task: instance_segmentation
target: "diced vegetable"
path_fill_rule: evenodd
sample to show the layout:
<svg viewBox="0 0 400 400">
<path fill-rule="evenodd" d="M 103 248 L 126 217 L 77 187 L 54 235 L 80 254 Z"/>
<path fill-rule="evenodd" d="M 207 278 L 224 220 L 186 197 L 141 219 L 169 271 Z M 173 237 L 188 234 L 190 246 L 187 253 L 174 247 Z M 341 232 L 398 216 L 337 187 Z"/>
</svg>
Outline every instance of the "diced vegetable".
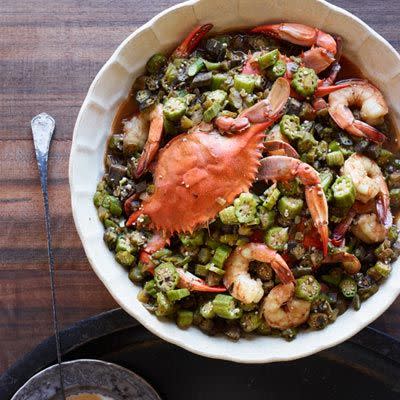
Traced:
<svg viewBox="0 0 400 400">
<path fill-rule="evenodd" d="M 258 216 L 263 229 L 267 229 L 274 225 L 276 214 L 277 213 L 273 210 L 268 210 L 263 206 L 259 206 L 258 209 Z"/>
<path fill-rule="evenodd" d="M 172 98 L 167 99 L 163 107 L 163 111 L 165 118 L 171 121 L 177 121 L 186 113 L 187 107 L 183 99 L 175 97 L 170 97 Z"/>
<path fill-rule="evenodd" d="M 219 62 L 212 62 L 205 60 L 204 61 L 205 66 L 208 71 L 214 71 L 220 69 L 222 67 L 223 63 Z"/>
<path fill-rule="evenodd" d="M 173 304 L 167 297 L 164 293 L 160 292 L 156 292 L 156 299 L 157 307 L 155 311 L 155 313 L 158 317 L 162 317 L 167 316 L 172 314 L 174 309 Z"/>
<path fill-rule="evenodd" d="M 227 80 L 227 75 L 220 73 L 219 73 L 212 76 L 211 86 L 211 90 L 216 90 L 221 88 L 221 86 L 223 86 Z"/>
<path fill-rule="evenodd" d="M 174 265 L 170 262 L 165 262 L 156 267 L 154 271 L 154 279 L 157 286 L 161 291 L 166 292 L 173 290 L 176 286 L 179 280 L 179 276 Z"/>
<path fill-rule="evenodd" d="M 377 262 L 373 267 L 369 268 L 367 272 L 369 276 L 370 276 L 376 281 L 380 280 L 382 278 L 387 278 L 389 275 L 392 269 L 390 264 L 387 264 L 380 261 L 377 261 Z"/>
<path fill-rule="evenodd" d="M 155 103 L 155 99 L 152 94 L 149 90 L 138 90 L 136 93 L 136 100 L 139 106 L 139 110 L 143 110 L 148 107 Z"/>
<path fill-rule="evenodd" d="M 224 267 L 225 262 L 229 256 L 232 250 L 230 246 L 225 245 L 221 245 L 216 248 L 213 258 L 212 256 L 211 264 L 212 263 L 213 264 L 217 267 L 221 269 Z"/>
<path fill-rule="evenodd" d="M 219 212 L 219 217 L 222 223 L 226 225 L 234 225 L 239 223 L 239 221 L 236 215 L 235 208 L 234 206 L 229 206 Z"/>
<path fill-rule="evenodd" d="M 264 196 L 266 197 L 265 201 L 263 202 L 263 206 L 268 210 L 272 210 L 272 209 L 276 204 L 280 196 L 280 191 L 276 186 L 275 184 L 270 187 L 264 192 Z"/>
<path fill-rule="evenodd" d="M 170 84 L 171 84 L 177 79 L 178 75 L 178 71 L 176 67 L 173 63 L 169 63 L 166 70 L 165 75 L 165 79 L 169 85 Z"/>
<path fill-rule="evenodd" d="M 197 73 L 201 71 L 205 64 L 204 65 L 204 60 L 201 58 L 196 58 L 189 66 L 187 72 L 188 76 L 191 77 L 195 76 Z"/>
<path fill-rule="evenodd" d="M 351 178 L 346 176 L 338 177 L 332 186 L 333 195 L 336 206 L 340 208 L 350 208 L 353 204 L 355 200 L 355 188 Z"/>
<path fill-rule="evenodd" d="M 226 52 L 227 44 L 213 38 L 211 38 L 206 41 L 206 50 L 209 56 L 215 61 L 222 61 L 225 57 Z"/>
<path fill-rule="evenodd" d="M 115 258 L 117 262 L 126 267 L 129 267 L 134 263 L 135 259 L 135 258 L 130 252 L 126 251 L 119 251 L 115 254 Z"/>
<path fill-rule="evenodd" d="M 209 301 L 200 306 L 200 313 L 203 318 L 209 319 L 214 318 L 216 314 L 215 315 L 213 303 L 212 301 Z"/>
<path fill-rule="evenodd" d="M 179 237 L 183 245 L 187 246 L 191 246 L 195 247 L 200 246 L 204 244 L 204 240 L 205 234 L 204 230 L 201 230 L 201 229 L 196 231 L 192 234 L 180 234 Z"/>
<path fill-rule="evenodd" d="M 269 52 L 265 52 L 260 55 L 257 59 L 259 65 L 262 70 L 263 70 L 273 65 L 278 61 L 279 57 L 279 51 L 280 50 L 276 49 Z"/>
<path fill-rule="evenodd" d="M 182 289 L 176 289 L 168 290 L 166 293 L 167 296 L 169 300 L 173 302 L 178 301 L 190 295 L 190 291 L 189 290 L 185 288 L 180 288 Z"/>
<path fill-rule="evenodd" d="M 265 237 L 265 242 L 267 246 L 274 250 L 280 251 L 284 250 L 287 244 L 289 238 L 288 233 L 288 228 L 277 227 L 273 227 L 268 230 Z"/>
<path fill-rule="evenodd" d="M 343 279 L 342 279 L 339 285 L 339 287 L 344 297 L 348 298 L 352 298 L 356 295 L 357 291 L 357 285 L 353 278 L 349 278 L 351 277 L 347 277 Z"/>
<path fill-rule="evenodd" d="M 285 74 L 286 70 L 286 64 L 283 60 L 278 60 L 274 65 L 266 69 L 266 71 L 267 77 L 271 80 L 275 80 L 280 77 L 281 77 Z"/>
<path fill-rule="evenodd" d="M 313 275 L 306 275 L 301 277 L 296 280 L 295 294 L 297 297 L 311 302 L 317 298 L 320 293 L 321 288 L 319 283 Z"/>
<path fill-rule="evenodd" d="M 189 310 L 178 310 L 177 315 L 176 323 L 180 329 L 186 329 L 188 328 L 192 325 L 193 321 L 193 312 Z"/>
<path fill-rule="evenodd" d="M 298 198 L 288 197 L 284 196 L 282 197 L 281 197 L 278 203 L 278 209 L 281 215 L 286 218 L 292 219 L 294 218 L 301 213 L 303 205 L 303 200 Z"/>
<path fill-rule="evenodd" d="M 311 328 L 315 330 L 321 330 L 325 328 L 328 325 L 329 321 L 327 314 L 319 312 L 317 313 L 312 313 L 309 318 L 307 322 L 310 327 Z"/>
<path fill-rule="evenodd" d="M 248 333 L 255 331 L 260 325 L 262 320 L 262 318 L 259 312 L 257 311 L 253 312 L 244 313 L 240 320 L 240 324 L 243 330 Z"/>
<path fill-rule="evenodd" d="M 206 94 L 206 99 L 203 106 L 207 107 L 211 106 L 213 103 L 217 103 L 223 106 L 226 101 L 227 97 L 227 93 L 223 90 L 217 89 Z"/>
<path fill-rule="evenodd" d="M 390 190 L 390 201 L 392 205 L 397 207 L 400 206 L 400 188 L 395 188 Z"/>
<path fill-rule="evenodd" d="M 193 78 L 192 83 L 191 82 L 192 87 L 207 87 L 211 85 L 212 79 L 212 73 L 210 72 L 203 72 L 205 73 L 200 72 Z"/>
<path fill-rule="evenodd" d="M 304 67 L 300 67 L 294 74 L 292 80 L 291 85 L 295 90 L 296 92 L 305 97 L 309 97 L 309 96 L 313 95 L 317 87 L 318 81 L 318 77 L 313 69 Z"/>
<path fill-rule="evenodd" d="M 156 53 L 149 59 L 146 65 L 146 70 L 151 74 L 155 74 L 161 71 L 161 70 L 167 63 L 167 59 L 163 54 L 157 53 Z"/>
<path fill-rule="evenodd" d="M 213 310 L 217 316 L 221 318 L 228 319 L 228 320 L 237 319 L 242 316 L 242 310 L 236 306 L 234 298 L 230 295 L 218 294 L 212 302 L 213 304 Z"/>
<path fill-rule="evenodd" d="M 321 184 L 322 187 L 325 193 L 325 195 L 327 191 L 330 187 L 333 181 L 333 173 L 329 170 L 325 170 L 319 173 Z"/>
<path fill-rule="evenodd" d="M 344 157 L 342 151 L 334 151 L 326 154 L 326 161 L 329 167 L 342 166 L 344 163 Z"/>
<path fill-rule="evenodd" d="M 204 111 L 203 115 L 203 119 L 205 122 L 209 122 L 217 116 L 221 109 L 221 105 L 219 103 L 215 102 L 208 108 Z"/>
<path fill-rule="evenodd" d="M 153 278 L 152 280 L 146 282 L 144 286 L 144 289 L 150 296 L 155 297 L 157 293 L 157 287 L 155 282 Z"/>
<path fill-rule="evenodd" d="M 295 140 L 301 138 L 303 135 L 300 128 L 300 120 L 298 116 L 296 115 L 291 115 L 286 114 L 282 118 L 279 125 L 281 133 L 291 140 Z"/>
<path fill-rule="evenodd" d="M 255 85 L 255 78 L 251 75 L 242 74 L 238 74 L 234 76 L 234 87 L 237 91 L 241 92 L 243 90 L 248 93 L 253 93 Z"/>
<path fill-rule="evenodd" d="M 257 215 L 257 208 L 258 202 L 256 198 L 253 194 L 249 193 L 242 193 L 239 197 L 234 200 L 235 215 L 240 223 L 249 224 L 255 224 L 259 223 Z"/>
</svg>

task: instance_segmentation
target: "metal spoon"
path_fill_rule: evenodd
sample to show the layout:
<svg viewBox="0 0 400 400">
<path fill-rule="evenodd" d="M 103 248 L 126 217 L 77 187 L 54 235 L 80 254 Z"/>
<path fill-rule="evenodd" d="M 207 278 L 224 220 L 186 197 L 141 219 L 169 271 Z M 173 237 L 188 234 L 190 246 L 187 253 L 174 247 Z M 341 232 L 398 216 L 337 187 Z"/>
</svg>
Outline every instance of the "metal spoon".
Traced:
<svg viewBox="0 0 400 400">
<path fill-rule="evenodd" d="M 50 219 L 49 212 L 48 189 L 47 185 L 48 171 L 48 157 L 50 144 L 55 127 L 55 120 L 49 115 L 45 113 L 41 113 L 31 120 L 31 125 L 35 150 L 39 170 L 45 213 L 45 222 L 47 238 L 47 244 L 50 280 L 52 299 L 52 304 L 53 326 L 56 344 L 57 357 L 59 370 L 61 394 L 64 400 L 66 400 L 64 388 L 61 365 L 61 354 L 59 332 L 57 313 L 55 288 L 54 269 L 54 260 L 51 241 Z"/>
</svg>

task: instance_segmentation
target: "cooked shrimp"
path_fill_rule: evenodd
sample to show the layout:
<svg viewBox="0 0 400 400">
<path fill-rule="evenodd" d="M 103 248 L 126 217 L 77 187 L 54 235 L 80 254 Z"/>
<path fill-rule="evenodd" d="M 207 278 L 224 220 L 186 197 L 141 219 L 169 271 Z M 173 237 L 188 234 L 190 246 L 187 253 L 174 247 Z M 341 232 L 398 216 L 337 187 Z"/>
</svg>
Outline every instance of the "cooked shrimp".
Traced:
<svg viewBox="0 0 400 400">
<path fill-rule="evenodd" d="M 141 155 L 138 161 L 138 164 L 136 172 L 136 176 L 139 177 L 145 172 L 146 172 L 150 164 L 155 157 L 159 148 L 160 142 L 162 137 L 163 129 L 163 114 L 162 105 L 158 104 L 149 114 L 150 126 L 148 132 L 148 136 Z"/>
<path fill-rule="evenodd" d="M 298 177 L 306 187 L 305 192 L 306 201 L 315 226 L 317 229 L 322 241 L 324 255 L 327 255 L 328 241 L 328 207 L 326 198 L 321 186 L 318 172 L 309 165 L 297 159 L 284 156 L 271 156 L 261 160 L 261 164 L 257 179 L 262 180 L 287 181 Z"/>
<path fill-rule="evenodd" d="M 364 242 L 368 244 L 378 243 L 384 241 L 387 235 L 387 229 L 379 221 L 375 213 L 369 214 L 363 214 L 359 216 L 354 223 L 351 230 L 354 235 L 359 239 Z"/>
<path fill-rule="evenodd" d="M 307 301 L 295 298 L 294 295 L 294 286 L 293 282 L 288 284 L 279 284 L 272 289 L 266 297 L 261 308 L 266 321 L 271 327 L 283 330 L 290 328 L 296 327 L 304 323 L 308 318 L 311 307 L 311 303 Z"/>
<path fill-rule="evenodd" d="M 358 273 L 361 268 L 361 264 L 358 258 L 354 255 L 350 253 L 344 252 L 340 252 L 336 253 L 330 254 L 322 260 L 322 264 L 341 263 L 344 270 L 348 273 L 352 275 Z"/>
<path fill-rule="evenodd" d="M 243 246 L 237 247 L 227 260 L 225 265 L 224 286 L 231 291 L 232 296 L 246 304 L 259 302 L 264 294 L 261 281 L 253 279 L 248 272 L 250 262 L 254 260 L 262 262 L 269 263 L 278 276 L 281 281 L 285 283 L 293 282 L 294 278 L 292 273 L 283 258 L 275 251 L 268 248 L 265 244 L 257 243 L 248 243 Z"/>
<path fill-rule="evenodd" d="M 329 94 L 329 112 L 334 121 L 343 129 L 352 135 L 365 138 L 375 142 L 382 142 L 386 139 L 385 135 L 380 132 L 371 125 L 377 125 L 383 122 L 384 117 L 388 112 L 388 107 L 380 91 L 366 80 L 349 80 L 344 82 L 352 84 L 348 87 Z M 350 107 L 359 107 L 362 121 L 355 119 Z"/>
<path fill-rule="evenodd" d="M 380 168 L 374 161 L 363 155 L 355 153 L 345 161 L 343 168 L 343 174 L 351 178 L 355 187 L 356 193 L 356 199 L 364 203 L 376 198 L 376 209 L 381 223 L 386 227 L 392 226 L 392 216 L 389 207 L 390 198 L 387 184 Z"/>
</svg>

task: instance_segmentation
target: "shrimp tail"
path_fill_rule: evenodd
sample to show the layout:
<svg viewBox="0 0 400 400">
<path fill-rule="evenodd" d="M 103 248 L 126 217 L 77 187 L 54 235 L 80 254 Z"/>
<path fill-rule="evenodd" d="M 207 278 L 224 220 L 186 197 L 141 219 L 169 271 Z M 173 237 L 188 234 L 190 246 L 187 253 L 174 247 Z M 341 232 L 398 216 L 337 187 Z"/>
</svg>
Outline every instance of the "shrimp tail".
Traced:
<svg viewBox="0 0 400 400">
<path fill-rule="evenodd" d="M 376 210 L 380 223 L 387 229 L 391 227 L 393 222 L 393 217 L 389 207 L 389 197 L 386 195 L 381 193 L 377 196 L 376 205 Z"/>
<path fill-rule="evenodd" d="M 362 121 L 354 119 L 352 126 L 356 129 L 351 132 L 357 135 L 355 132 L 359 132 L 358 136 L 366 137 L 368 139 L 374 142 L 378 143 L 382 143 L 386 140 L 386 136 L 378 130 L 370 125 Z"/>
<path fill-rule="evenodd" d="M 281 256 L 277 255 L 274 261 L 271 262 L 271 266 L 279 278 L 282 283 L 285 284 L 294 283 L 295 281 L 292 271 L 289 269 L 286 263 Z"/>
</svg>

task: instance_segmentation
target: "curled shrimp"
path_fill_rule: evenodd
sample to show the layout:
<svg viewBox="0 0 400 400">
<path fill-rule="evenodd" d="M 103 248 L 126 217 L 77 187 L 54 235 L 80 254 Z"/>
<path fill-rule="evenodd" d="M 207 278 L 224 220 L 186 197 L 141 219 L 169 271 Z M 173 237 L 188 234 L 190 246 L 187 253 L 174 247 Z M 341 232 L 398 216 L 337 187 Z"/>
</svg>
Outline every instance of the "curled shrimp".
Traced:
<svg viewBox="0 0 400 400">
<path fill-rule="evenodd" d="M 350 177 L 354 185 L 356 193 L 356 199 L 364 203 L 366 203 L 371 200 L 376 199 L 376 210 L 380 221 L 386 228 L 391 226 L 392 222 L 392 216 L 389 208 L 390 198 L 387 184 L 380 168 L 373 160 L 361 154 L 353 153 L 345 162 L 343 168 L 343 175 Z"/>
<path fill-rule="evenodd" d="M 345 130 L 352 135 L 365 138 L 371 141 L 381 143 L 386 139 L 386 136 L 373 127 L 383 122 L 384 117 L 388 112 L 388 107 L 380 91 L 374 86 L 366 80 L 358 80 L 354 79 L 340 82 L 350 84 L 350 86 L 334 92 L 329 95 L 329 111 L 330 115 L 340 128 Z M 362 121 L 356 119 L 351 111 L 350 107 L 356 107 L 360 108 L 360 114 Z"/>
<path fill-rule="evenodd" d="M 380 223 L 376 214 L 374 213 L 368 214 L 362 214 L 357 217 L 352 226 L 351 230 L 355 237 L 368 244 L 378 243 L 384 241 L 387 235 L 388 230 L 384 225 Z"/>
<path fill-rule="evenodd" d="M 254 260 L 260 262 L 269 263 L 281 281 L 285 283 L 294 282 L 293 274 L 284 260 L 276 251 L 272 250 L 264 244 L 260 243 L 248 243 L 235 249 L 226 262 L 225 267 L 224 284 L 230 291 L 231 295 L 245 304 L 256 303 L 260 301 L 264 294 L 262 283 L 259 279 L 256 280 L 251 277 L 248 271 L 250 262 Z"/>
<path fill-rule="evenodd" d="M 319 233 L 323 246 L 323 252 L 325 256 L 327 255 L 328 245 L 328 207 L 326 198 L 323 190 L 321 186 L 318 172 L 308 164 L 292 157 L 280 156 L 271 156 L 261 160 L 261 166 L 258 173 L 258 180 L 287 181 L 298 177 L 302 183 L 306 186 L 305 193 L 306 200 L 313 222 Z"/>
<path fill-rule="evenodd" d="M 144 148 L 138 161 L 136 172 L 136 178 L 140 177 L 143 173 L 147 171 L 148 167 L 155 157 L 159 148 L 162 137 L 163 129 L 163 112 L 162 105 L 158 104 L 149 114 L 150 124 L 147 140 L 144 146 Z M 143 116 L 146 114 L 140 114 L 138 118 Z"/>
<path fill-rule="evenodd" d="M 347 273 L 352 275 L 358 273 L 361 268 L 361 264 L 358 258 L 353 254 L 345 252 L 339 252 L 337 253 L 332 253 L 327 256 L 322 260 L 322 264 L 341 263 L 342 267 Z"/>
<path fill-rule="evenodd" d="M 294 286 L 293 282 L 288 284 L 280 284 L 274 287 L 265 298 L 261 309 L 266 321 L 271 327 L 283 330 L 296 327 L 307 321 L 311 307 L 311 303 L 307 301 L 295 298 L 294 295 Z"/>
</svg>

